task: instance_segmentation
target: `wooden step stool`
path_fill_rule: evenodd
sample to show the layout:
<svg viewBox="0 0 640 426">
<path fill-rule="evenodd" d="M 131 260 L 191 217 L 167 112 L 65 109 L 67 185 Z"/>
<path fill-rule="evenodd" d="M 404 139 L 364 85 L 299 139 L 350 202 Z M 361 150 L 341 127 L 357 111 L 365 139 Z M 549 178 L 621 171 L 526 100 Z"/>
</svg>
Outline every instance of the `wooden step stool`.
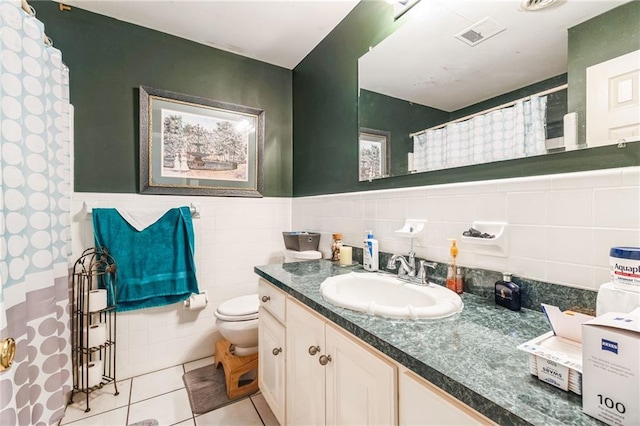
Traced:
<svg viewBox="0 0 640 426">
<path fill-rule="evenodd" d="M 226 391 L 229 399 L 233 399 L 253 393 L 258 390 L 258 353 L 253 354 L 246 356 L 236 356 L 231 353 L 231 345 L 229 341 L 222 339 L 215 344 L 215 367 L 218 368 L 222 363 L 226 381 Z M 250 382 L 242 386 L 239 385 L 240 376 L 254 369 L 257 376 Z"/>
</svg>

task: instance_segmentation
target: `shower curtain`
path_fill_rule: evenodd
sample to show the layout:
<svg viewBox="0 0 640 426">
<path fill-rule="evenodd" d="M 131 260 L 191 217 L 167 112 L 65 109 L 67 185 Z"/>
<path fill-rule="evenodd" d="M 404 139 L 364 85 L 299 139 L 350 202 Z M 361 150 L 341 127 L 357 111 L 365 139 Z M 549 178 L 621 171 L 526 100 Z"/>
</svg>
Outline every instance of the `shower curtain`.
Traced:
<svg viewBox="0 0 640 426">
<path fill-rule="evenodd" d="M 0 209 L 0 271 L 2 282 L 0 297 L 0 338 L 13 337 L 17 344 L 16 358 L 12 367 L 0 374 L 0 425 L 50 425 L 60 419 L 64 412 L 66 394 L 71 388 L 71 353 L 69 336 L 68 259 L 70 252 L 70 187 L 68 70 L 62 62 L 61 52 L 45 44 L 44 25 L 36 19 L 32 9 L 25 13 L 19 0 L 0 0 Z"/>
<path fill-rule="evenodd" d="M 546 153 L 545 137 L 546 97 L 533 96 L 528 101 L 518 101 L 515 105 L 473 117 L 468 120 L 449 124 L 442 128 L 427 131 L 414 137 L 414 166 L 417 171 L 426 171 L 477 164 L 543 154 Z"/>
</svg>

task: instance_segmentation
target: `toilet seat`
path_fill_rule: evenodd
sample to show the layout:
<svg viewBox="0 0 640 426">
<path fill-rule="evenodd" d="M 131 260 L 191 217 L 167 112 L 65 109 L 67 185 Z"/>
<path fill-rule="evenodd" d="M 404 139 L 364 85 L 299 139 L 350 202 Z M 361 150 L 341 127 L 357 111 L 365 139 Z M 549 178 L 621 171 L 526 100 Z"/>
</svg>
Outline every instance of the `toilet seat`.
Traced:
<svg viewBox="0 0 640 426">
<path fill-rule="evenodd" d="M 231 299 L 224 302 L 218 307 L 215 313 L 216 318 L 225 321 L 246 321 L 253 320 L 258 318 L 259 301 L 258 294 L 251 294 L 253 295 L 242 296 Z"/>
</svg>

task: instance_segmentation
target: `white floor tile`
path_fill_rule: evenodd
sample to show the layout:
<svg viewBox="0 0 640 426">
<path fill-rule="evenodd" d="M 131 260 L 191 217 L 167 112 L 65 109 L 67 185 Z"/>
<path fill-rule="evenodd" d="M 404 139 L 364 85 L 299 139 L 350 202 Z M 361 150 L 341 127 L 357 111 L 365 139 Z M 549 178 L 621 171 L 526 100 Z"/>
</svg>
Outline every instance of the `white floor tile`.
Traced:
<svg viewBox="0 0 640 426">
<path fill-rule="evenodd" d="M 129 415 L 128 422 L 129 424 L 148 419 L 156 419 L 160 426 L 167 426 L 176 424 L 192 418 L 192 414 L 187 393 L 185 389 L 181 389 L 136 403 L 132 403 L 129 408 Z"/>
<path fill-rule="evenodd" d="M 267 403 L 264 397 L 260 392 L 250 397 L 256 408 L 265 426 L 281 426 L 270 408 Z"/>
<path fill-rule="evenodd" d="M 187 372 L 204 366 L 206 365 L 213 364 L 214 362 L 214 357 L 212 356 L 210 357 L 209 357 L 194 361 L 187 363 L 184 364 L 184 368 Z"/>
<path fill-rule="evenodd" d="M 195 426 L 195 422 L 192 418 L 185 421 L 184 421 L 172 426 Z"/>
<path fill-rule="evenodd" d="M 132 380 L 131 404 L 137 402 L 179 389 L 184 388 L 184 383 L 182 379 L 184 372 L 182 365 L 180 365 L 140 376 L 134 377 Z"/>
<path fill-rule="evenodd" d="M 128 407 L 124 407 L 109 411 L 89 417 L 77 420 L 77 421 L 70 424 L 73 426 L 119 426 L 123 426 L 127 424 L 127 415 Z"/>
<path fill-rule="evenodd" d="M 230 425 L 247 426 L 253 425 L 258 426 L 262 426 L 263 424 L 249 397 L 240 401 L 196 417 L 196 426 Z"/>
<path fill-rule="evenodd" d="M 131 378 L 117 382 L 119 395 L 115 396 L 115 390 L 113 384 L 104 387 L 89 394 L 89 403 L 90 411 L 85 414 L 86 404 L 86 395 L 83 393 L 78 393 L 74 395 L 74 402 L 70 405 L 66 407 L 65 415 L 60 424 L 64 425 L 71 422 L 93 416 L 117 408 L 128 406 L 131 387 Z"/>
</svg>

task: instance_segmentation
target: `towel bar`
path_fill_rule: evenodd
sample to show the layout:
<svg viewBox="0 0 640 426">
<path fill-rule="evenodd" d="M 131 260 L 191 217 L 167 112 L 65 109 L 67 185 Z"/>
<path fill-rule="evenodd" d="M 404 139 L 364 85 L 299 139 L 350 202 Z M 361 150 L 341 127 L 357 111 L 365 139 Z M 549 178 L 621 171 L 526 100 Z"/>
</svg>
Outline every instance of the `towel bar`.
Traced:
<svg viewBox="0 0 640 426">
<path fill-rule="evenodd" d="M 93 211 L 93 208 L 97 208 L 102 207 L 93 203 L 87 202 L 83 202 L 83 207 L 85 214 L 85 219 L 90 219 Z M 192 218 L 200 218 L 201 211 L 201 207 L 200 203 L 190 203 L 189 207 L 191 212 Z"/>
</svg>

